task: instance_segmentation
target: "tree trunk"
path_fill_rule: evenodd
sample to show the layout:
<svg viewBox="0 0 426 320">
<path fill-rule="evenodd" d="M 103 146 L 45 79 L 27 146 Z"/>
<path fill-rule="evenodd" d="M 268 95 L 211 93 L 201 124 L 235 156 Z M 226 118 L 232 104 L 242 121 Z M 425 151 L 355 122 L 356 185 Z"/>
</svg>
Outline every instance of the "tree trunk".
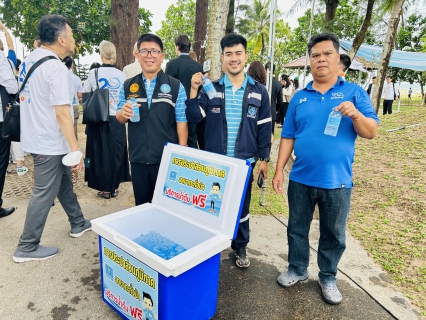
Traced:
<svg viewBox="0 0 426 320">
<path fill-rule="evenodd" d="M 359 48 L 362 44 L 365 38 L 365 36 L 369 27 L 370 27 L 373 10 L 375 0 L 368 0 L 367 8 L 365 16 L 363 23 L 354 40 L 353 41 L 352 46 L 349 51 L 348 54 L 351 59 L 352 60 L 355 56 Z"/>
<path fill-rule="evenodd" d="M 111 0 L 111 42 L 115 45 L 117 53 L 117 58 L 116 65 L 118 69 L 122 70 L 124 66 L 133 62 L 134 60 L 133 50 L 134 44 L 138 38 L 138 24 L 139 26 L 138 16 L 139 0 Z"/>
<path fill-rule="evenodd" d="M 326 3 L 326 7 L 325 20 L 328 21 L 334 21 L 335 17 L 336 10 L 338 6 L 339 2 L 339 0 L 326 0 L 325 3 Z"/>
<path fill-rule="evenodd" d="M 235 8 L 235 0 L 230 0 L 229 5 L 228 17 L 227 19 L 226 34 L 232 33 L 234 32 L 235 22 L 234 14 Z"/>
<path fill-rule="evenodd" d="M 208 28 L 207 43 L 206 60 L 211 59 L 211 68 L 209 72 L 209 78 L 213 80 L 219 79 L 222 74 L 222 67 L 220 59 L 221 51 L 220 42 L 222 38 L 225 34 L 227 18 L 228 17 L 229 1 L 231 0 L 216 0 L 212 1 L 212 5 L 210 11 L 209 23 Z"/>
<path fill-rule="evenodd" d="M 195 27 L 194 32 L 194 38 L 193 49 L 196 54 L 198 58 L 198 62 L 203 65 L 205 58 L 205 46 L 202 45 L 206 39 L 207 29 L 207 22 L 208 4 L 208 0 L 197 0 L 196 3 Z"/>
<path fill-rule="evenodd" d="M 421 98 L 422 96 L 421 101 L 422 101 L 421 105 L 423 108 L 426 104 L 426 93 L 424 91 L 424 87 L 423 89 L 424 84 L 422 78 L 423 80 L 423 74 L 421 73 L 419 73 L 419 82 L 421 90 Z M 426 73 L 425 71 L 424 73 Z"/>
<path fill-rule="evenodd" d="M 378 113 L 380 104 L 381 96 L 382 91 L 386 75 L 388 68 L 389 62 L 396 36 L 400 17 L 405 0 L 395 0 L 393 6 L 391 10 L 391 16 L 389 22 L 385 40 L 383 45 L 383 49 L 379 65 L 376 82 L 379 85 L 375 86 L 372 101 L 377 114 Z"/>
</svg>

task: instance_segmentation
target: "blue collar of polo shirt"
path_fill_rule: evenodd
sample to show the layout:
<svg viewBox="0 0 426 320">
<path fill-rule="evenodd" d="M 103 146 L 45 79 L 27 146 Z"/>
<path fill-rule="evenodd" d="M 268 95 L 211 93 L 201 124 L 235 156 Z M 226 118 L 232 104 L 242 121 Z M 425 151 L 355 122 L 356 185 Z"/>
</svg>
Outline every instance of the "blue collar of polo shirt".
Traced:
<svg viewBox="0 0 426 320">
<path fill-rule="evenodd" d="M 154 77 L 150 82 L 151 83 L 156 83 L 156 82 L 158 75 Z M 146 83 L 147 79 L 144 77 L 143 73 L 141 74 L 143 82 Z"/>
<path fill-rule="evenodd" d="M 329 90 L 333 88 L 337 85 L 340 84 L 344 84 L 345 82 L 345 80 L 340 76 L 338 76 L 338 78 L 337 82 L 333 85 L 331 86 Z M 311 91 L 317 91 L 312 87 L 313 81 L 310 81 L 307 85 L 305 89 L 302 90 L 306 90 Z"/>
<path fill-rule="evenodd" d="M 232 87 L 233 85 L 229 79 L 227 75 L 227 73 L 225 73 L 223 77 L 219 80 L 219 84 L 221 85 L 225 85 L 225 87 Z M 247 83 L 250 83 L 252 85 L 256 84 L 255 83 L 253 79 L 246 73 L 243 74 L 245 74 L 245 78 L 241 86 L 244 90 L 245 90 Z"/>
</svg>

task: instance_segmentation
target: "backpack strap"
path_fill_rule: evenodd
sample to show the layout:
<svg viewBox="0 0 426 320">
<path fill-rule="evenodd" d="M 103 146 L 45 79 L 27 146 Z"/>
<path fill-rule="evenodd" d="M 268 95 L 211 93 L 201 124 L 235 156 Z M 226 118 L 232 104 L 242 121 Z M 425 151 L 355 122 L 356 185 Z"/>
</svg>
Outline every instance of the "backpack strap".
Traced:
<svg viewBox="0 0 426 320">
<path fill-rule="evenodd" d="M 47 56 L 39 60 L 33 65 L 32 65 L 25 78 L 17 94 L 17 98 L 19 99 L 19 95 L 24 88 L 26 83 L 28 80 L 30 76 L 36 68 L 37 68 L 43 63 L 48 60 L 54 59 L 58 59 L 56 57 L 52 56 Z"/>
</svg>

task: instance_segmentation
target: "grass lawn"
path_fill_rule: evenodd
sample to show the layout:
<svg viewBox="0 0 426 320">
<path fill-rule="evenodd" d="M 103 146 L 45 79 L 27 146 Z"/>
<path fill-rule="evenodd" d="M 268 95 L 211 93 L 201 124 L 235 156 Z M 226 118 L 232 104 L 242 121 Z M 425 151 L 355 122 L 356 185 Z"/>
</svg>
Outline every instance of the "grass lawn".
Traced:
<svg viewBox="0 0 426 320">
<path fill-rule="evenodd" d="M 402 108 L 402 112 L 384 116 L 380 116 L 381 124 L 378 136 L 373 140 L 357 139 L 355 162 L 353 167 L 354 181 L 351 210 L 348 226 L 354 236 L 362 242 L 364 247 L 370 254 L 390 275 L 402 292 L 411 299 L 413 303 L 421 309 L 422 315 L 426 317 L 426 157 L 426 108 Z M 387 130 L 405 127 L 405 129 L 387 132 Z"/>
<path fill-rule="evenodd" d="M 399 288 L 417 306 L 424 317 L 426 317 L 426 154 L 426 107 L 421 108 L 411 105 L 401 105 L 401 112 L 384 116 L 380 115 L 381 124 L 378 135 L 374 140 L 358 139 L 356 143 L 356 153 L 353 168 L 353 180 L 354 184 L 348 228 L 353 235 L 360 240 L 364 247 L 374 259 L 378 263 L 386 270 Z M 269 168 L 266 197 L 267 208 L 277 215 L 289 215 L 285 197 L 274 193 L 271 182 L 276 167 L 271 161 Z M 251 214 L 268 214 L 264 207 L 260 207 L 261 191 L 254 181 L 251 205 Z M 406 129 L 387 132 L 389 130 L 403 127 Z M 279 139 L 280 129 L 275 134 L 275 140 Z M 255 168 L 255 180 L 257 177 L 257 168 Z"/>
</svg>

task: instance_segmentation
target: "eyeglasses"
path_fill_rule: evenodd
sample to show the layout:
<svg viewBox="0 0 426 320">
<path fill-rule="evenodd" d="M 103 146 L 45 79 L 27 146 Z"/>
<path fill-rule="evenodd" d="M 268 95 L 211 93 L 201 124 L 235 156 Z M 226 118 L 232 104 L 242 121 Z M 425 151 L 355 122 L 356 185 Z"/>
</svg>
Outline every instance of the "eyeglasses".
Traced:
<svg viewBox="0 0 426 320">
<path fill-rule="evenodd" d="M 141 57 L 147 57 L 150 53 L 152 57 L 157 58 L 161 53 L 161 51 L 159 50 L 154 49 L 150 50 L 142 49 L 138 51 L 138 52 Z"/>
</svg>

